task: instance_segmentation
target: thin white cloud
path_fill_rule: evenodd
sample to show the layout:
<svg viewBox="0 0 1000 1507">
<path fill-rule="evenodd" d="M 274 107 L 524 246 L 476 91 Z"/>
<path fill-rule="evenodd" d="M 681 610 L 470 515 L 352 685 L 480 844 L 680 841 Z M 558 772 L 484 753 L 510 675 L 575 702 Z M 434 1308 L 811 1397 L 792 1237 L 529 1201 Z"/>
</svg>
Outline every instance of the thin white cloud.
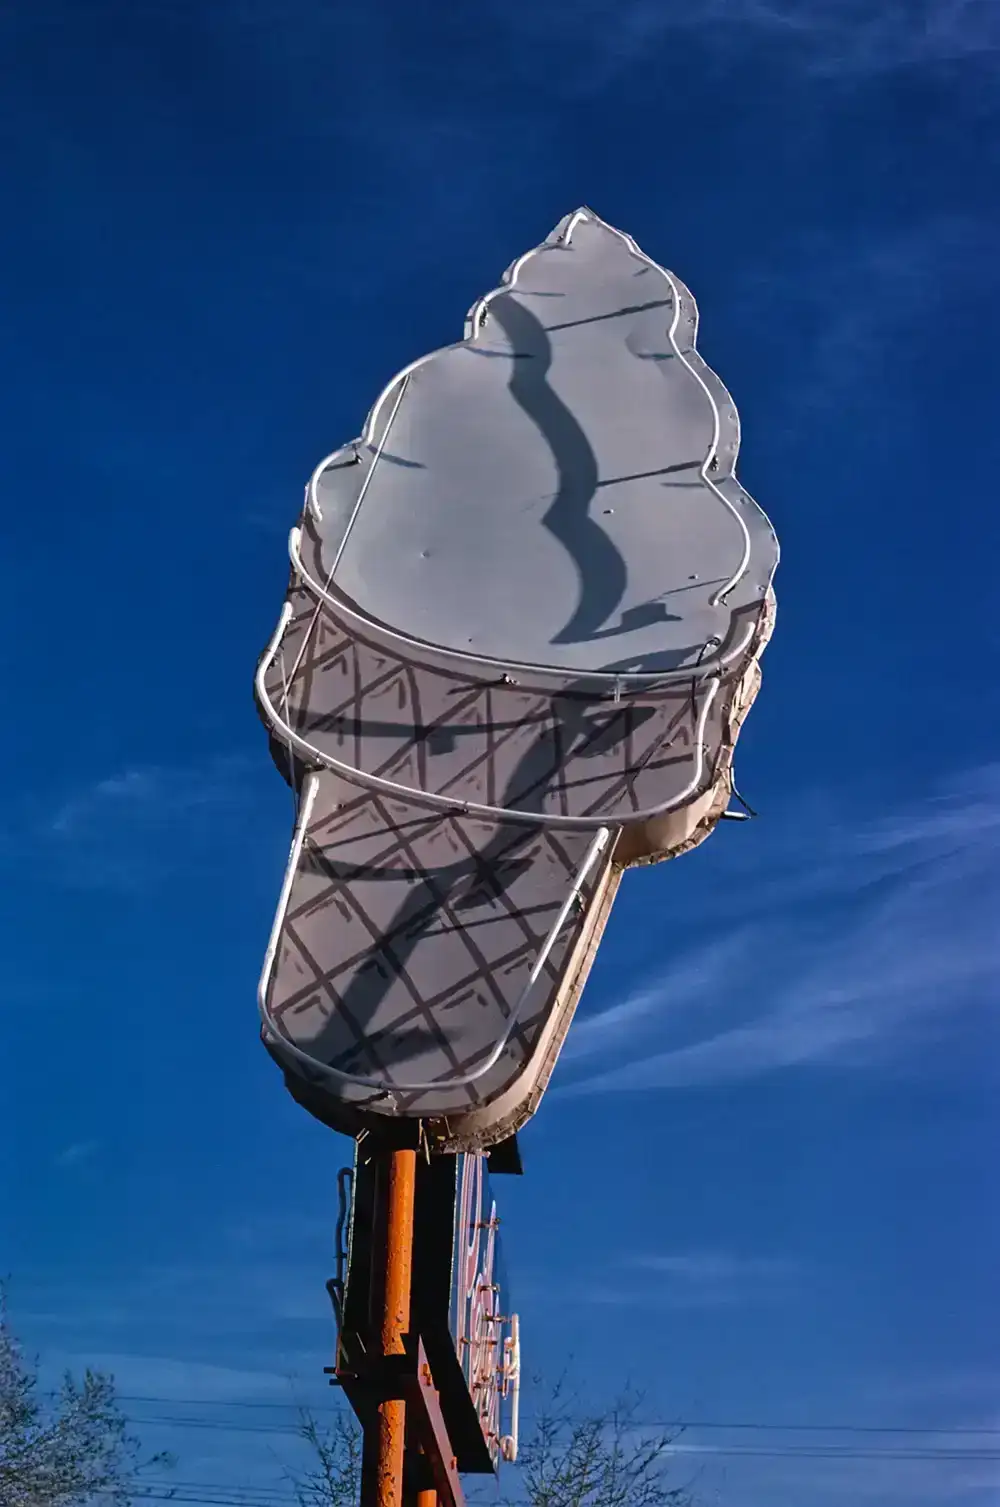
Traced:
<svg viewBox="0 0 1000 1507">
<path fill-rule="evenodd" d="M 518 1291 L 536 1301 L 558 1297 L 561 1301 L 601 1307 L 659 1309 L 675 1311 L 701 1310 L 784 1301 L 798 1292 L 803 1274 L 797 1262 L 777 1256 L 750 1256 L 715 1250 L 698 1250 L 686 1252 L 632 1253 L 587 1274 L 553 1288 L 547 1275 L 538 1282 L 519 1280 Z"/>
<path fill-rule="evenodd" d="M 1000 1477 L 996 1463 L 982 1459 L 982 1445 L 936 1452 L 916 1449 L 912 1440 L 850 1443 L 831 1441 L 829 1436 L 781 1436 L 764 1443 L 734 1437 L 723 1444 L 713 1439 L 695 1443 L 687 1432 L 671 1448 L 670 1454 L 702 1462 L 698 1477 L 698 1495 L 705 1501 L 732 1502 L 734 1475 L 738 1471 L 739 1503 L 752 1507 L 843 1507 L 844 1502 L 859 1502 L 878 1507 L 995 1507 Z"/>
<path fill-rule="evenodd" d="M 700 1285 L 766 1280 L 790 1275 L 796 1268 L 794 1263 L 784 1258 L 770 1257 L 740 1257 L 729 1252 L 697 1252 L 656 1254 L 639 1254 L 629 1257 L 626 1264 L 634 1269 Z"/>
<path fill-rule="evenodd" d="M 992 0 L 869 0 L 693 0 L 687 5 L 664 4 L 662 0 L 582 0 L 543 7 L 494 6 L 492 23 L 526 43 L 561 42 L 567 63 L 560 86 L 582 92 L 598 92 L 623 72 L 654 57 L 676 59 L 676 48 L 692 41 L 702 44 L 720 59 L 744 66 L 756 46 L 772 63 L 783 59 L 807 74 L 847 81 L 989 57 L 1000 51 L 1000 15 Z"/>
<path fill-rule="evenodd" d="M 995 1507 L 1000 1478 L 996 1447 L 998 1376 L 970 1372 L 926 1376 L 871 1387 L 860 1377 L 842 1400 L 825 1399 L 813 1415 L 820 1420 L 855 1421 L 861 1429 L 809 1427 L 809 1409 L 785 1413 L 797 1426 L 785 1431 L 777 1419 L 771 1431 L 703 1429 L 696 1423 L 683 1431 L 670 1447 L 672 1455 L 700 1457 L 699 1494 L 705 1500 L 731 1501 L 737 1479 L 739 1502 L 781 1507 L 839 1507 L 846 1501 L 892 1507 Z"/>
<path fill-rule="evenodd" d="M 597 1013 L 578 1019 L 563 1049 L 563 1060 L 573 1062 L 605 1053 L 626 1035 L 662 1013 L 664 997 L 669 998 L 674 1011 L 698 1006 L 707 995 L 726 987 L 749 942 L 749 934 L 740 928 L 733 936 L 721 939 L 715 947 L 681 960 L 647 987 L 638 990 Z"/>
<path fill-rule="evenodd" d="M 124 824 L 132 828 L 164 825 L 186 815 L 219 805 L 241 794 L 246 772 L 246 760 L 232 758 L 213 760 L 203 767 L 142 766 L 129 768 L 97 781 L 63 801 L 52 814 L 48 828 L 55 837 L 69 839 L 88 837 L 110 825 Z"/>
<path fill-rule="evenodd" d="M 996 228 L 985 218 L 939 214 L 929 205 L 901 228 L 854 237 L 814 227 L 790 238 L 764 262 L 752 255 L 744 261 L 727 318 L 750 341 L 761 342 L 777 311 L 787 329 L 809 332 L 788 389 L 786 421 L 804 412 L 819 415 L 852 398 L 869 403 L 872 388 L 908 350 L 908 343 L 946 318 L 956 286 L 970 300 L 997 285 L 998 241 Z M 892 402 L 892 384 L 882 383 L 879 399 L 883 404 Z"/>
<path fill-rule="evenodd" d="M 984 0 L 886 0 L 874 7 L 865 0 L 707 0 L 695 8 L 690 23 L 734 29 L 796 50 L 819 72 L 835 74 L 870 74 L 958 61 L 995 53 L 1000 47 L 1000 28 L 995 7 Z"/>
<path fill-rule="evenodd" d="M 949 1420 L 957 1427 L 1000 1429 L 1000 1369 L 983 1367 L 959 1367 L 912 1372 L 868 1379 L 864 1391 L 865 1398 L 883 1413 L 889 1412 L 915 1424 L 924 1424 L 928 1417 L 939 1420 Z"/>
<path fill-rule="evenodd" d="M 750 1256 L 715 1250 L 686 1252 L 644 1253 L 630 1255 L 621 1262 L 622 1273 L 627 1275 L 619 1286 L 632 1300 L 676 1310 L 707 1309 L 768 1303 L 787 1299 L 796 1292 L 801 1273 L 797 1263 L 786 1258 L 773 1256 Z"/>
<path fill-rule="evenodd" d="M 113 1352 L 88 1354 L 68 1353 L 60 1358 L 71 1371 L 82 1371 L 87 1367 L 114 1376 L 117 1391 L 130 1396 L 151 1397 L 165 1401 L 175 1398 L 184 1402 L 221 1400 L 226 1401 L 257 1400 L 283 1402 L 294 1400 L 289 1377 L 278 1370 L 244 1369 L 166 1357 Z"/>
<path fill-rule="evenodd" d="M 57 1166 L 64 1168 L 74 1167 L 92 1159 L 100 1148 L 101 1142 L 94 1140 L 72 1143 L 61 1150 L 54 1159 Z"/>
<path fill-rule="evenodd" d="M 939 1031 L 948 1017 L 992 1003 L 1000 980 L 1000 952 L 996 940 L 996 918 L 1000 913 L 1000 765 L 973 772 L 933 799 L 878 820 L 858 823 L 827 843 L 813 830 L 803 828 L 797 845 L 780 849 L 777 864 L 767 879 L 768 855 L 758 851 L 763 887 L 771 892 L 769 911 L 757 910 L 748 873 L 734 874 L 719 901 L 722 915 L 734 915 L 744 896 L 756 919 L 721 942 L 715 934 L 625 997 L 573 1026 L 583 1040 L 567 1061 L 590 1070 L 553 1090 L 558 1095 L 711 1085 L 813 1064 L 867 1065 Z M 599 1048 L 603 1070 L 592 1069 Z"/>
<path fill-rule="evenodd" d="M 60 798 L 47 811 L 36 804 L 25 821 L 25 830 L 11 843 L 8 858 L 21 863 L 43 863 L 47 877 L 91 888 L 129 889 L 161 879 L 183 867 L 191 869 L 222 851 L 237 828 L 243 827 L 254 803 L 255 780 L 267 777 L 267 766 L 237 755 L 207 758 L 201 765 L 133 765 L 94 781 Z"/>
</svg>

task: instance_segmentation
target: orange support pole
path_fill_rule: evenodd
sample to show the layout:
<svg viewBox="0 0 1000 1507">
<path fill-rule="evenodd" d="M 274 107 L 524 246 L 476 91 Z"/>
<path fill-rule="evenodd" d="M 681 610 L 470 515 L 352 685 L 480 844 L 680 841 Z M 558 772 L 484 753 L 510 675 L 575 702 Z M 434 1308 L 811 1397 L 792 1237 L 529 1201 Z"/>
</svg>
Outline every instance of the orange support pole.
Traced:
<svg viewBox="0 0 1000 1507">
<path fill-rule="evenodd" d="M 384 1291 L 381 1333 L 382 1354 L 386 1356 L 405 1354 L 405 1339 L 410 1323 L 416 1157 L 416 1151 L 404 1149 L 389 1152 L 386 1210 Z M 376 1507 L 403 1507 L 403 1490 L 406 1424 L 406 1404 L 402 1398 L 388 1398 L 379 1403 L 376 1472 Z"/>
<path fill-rule="evenodd" d="M 433 1481 L 433 1464 L 426 1445 L 420 1449 L 418 1460 L 417 1484 L 412 1497 L 413 1507 L 442 1507 L 441 1499 Z"/>
</svg>

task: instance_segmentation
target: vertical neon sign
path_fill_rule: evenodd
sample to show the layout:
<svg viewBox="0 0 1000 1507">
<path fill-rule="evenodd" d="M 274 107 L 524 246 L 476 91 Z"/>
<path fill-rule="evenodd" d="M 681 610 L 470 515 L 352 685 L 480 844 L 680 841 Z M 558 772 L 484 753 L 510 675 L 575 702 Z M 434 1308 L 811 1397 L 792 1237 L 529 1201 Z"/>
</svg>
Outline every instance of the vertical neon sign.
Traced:
<svg viewBox="0 0 1000 1507">
<path fill-rule="evenodd" d="M 516 1317 L 503 1313 L 505 1295 L 499 1252 L 497 1209 L 485 1177 L 483 1157 L 470 1154 L 459 1157 L 457 1181 L 452 1332 L 465 1380 L 493 1461 L 515 1458 L 519 1347 Z M 508 1400 L 513 1422 L 512 1432 L 501 1436 L 501 1400 Z"/>
</svg>

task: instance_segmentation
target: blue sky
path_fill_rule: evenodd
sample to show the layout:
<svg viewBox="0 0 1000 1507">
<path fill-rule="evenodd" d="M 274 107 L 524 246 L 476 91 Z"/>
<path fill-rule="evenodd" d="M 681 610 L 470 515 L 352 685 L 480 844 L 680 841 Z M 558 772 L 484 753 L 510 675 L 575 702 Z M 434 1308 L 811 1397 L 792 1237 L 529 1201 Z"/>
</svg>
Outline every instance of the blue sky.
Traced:
<svg viewBox="0 0 1000 1507">
<path fill-rule="evenodd" d="M 677 1471 L 719 1507 L 982 1507 L 997 1500 L 1000 1381 L 995 1180 L 1000 789 L 996 590 L 1000 100 L 1000 12 L 986 0 L 590 0 L 455 4 L 24 0 L 0 13 L 4 436 L 0 451 L 8 689 L 1 840 L 7 934 L 0 1091 L 8 1151 L 0 1172 L 0 1258 L 23 1335 L 50 1368 L 93 1361 L 118 1374 L 132 1414 L 181 1455 L 178 1479 L 267 1487 L 278 1480 L 292 1393 L 323 1400 L 335 1175 L 351 1149 L 296 1110 L 257 1040 L 254 989 L 289 836 L 291 799 L 269 762 L 250 683 L 285 585 L 285 538 L 316 460 L 357 433 L 369 404 L 398 367 L 459 335 L 466 308 L 570 209 L 587 202 L 685 280 L 701 305 L 701 349 L 733 393 L 744 425 L 740 477 L 774 521 L 783 545 L 778 622 L 736 767 L 758 822 L 724 828 L 692 856 L 627 878 L 549 1098 L 523 1138 L 527 1177 L 501 1184 L 507 1253 L 532 1370 L 572 1372 L 584 1402 L 601 1403 L 628 1379 L 645 1389 L 647 1417 L 693 1421 Z M 995 1430 L 989 1435 L 814 1433 L 793 1424 Z"/>
</svg>

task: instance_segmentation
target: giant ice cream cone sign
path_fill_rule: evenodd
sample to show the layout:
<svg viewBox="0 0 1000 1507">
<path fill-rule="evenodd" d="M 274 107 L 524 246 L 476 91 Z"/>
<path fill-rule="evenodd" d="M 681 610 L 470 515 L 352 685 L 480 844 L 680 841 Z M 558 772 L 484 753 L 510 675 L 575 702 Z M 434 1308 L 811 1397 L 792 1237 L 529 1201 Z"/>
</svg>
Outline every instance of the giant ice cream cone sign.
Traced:
<svg viewBox="0 0 1000 1507">
<path fill-rule="evenodd" d="M 768 519 L 735 478 L 740 424 L 730 396 L 696 351 L 697 309 L 688 288 L 589 210 L 578 210 L 508 269 L 501 285 L 471 309 L 462 340 L 410 364 L 377 397 L 361 435 L 320 462 L 290 541 L 291 579 L 278 625 L 257 670 L 257 695 L 277 762 L 297 793 L 298 819 L 259 992 L 264 1040 L 297 1097 L 327 1123 L 349 1130 L 419 1119 L 442 1148 L 478 1149 L 506 1138 L 534 1112 L 551 1073 L 626 866 L 677 856 L 709 834 L 728 804 L 735 737 L 759 685 L 758 659 L 773 625 L 777 543 Z"/>
</svg>

